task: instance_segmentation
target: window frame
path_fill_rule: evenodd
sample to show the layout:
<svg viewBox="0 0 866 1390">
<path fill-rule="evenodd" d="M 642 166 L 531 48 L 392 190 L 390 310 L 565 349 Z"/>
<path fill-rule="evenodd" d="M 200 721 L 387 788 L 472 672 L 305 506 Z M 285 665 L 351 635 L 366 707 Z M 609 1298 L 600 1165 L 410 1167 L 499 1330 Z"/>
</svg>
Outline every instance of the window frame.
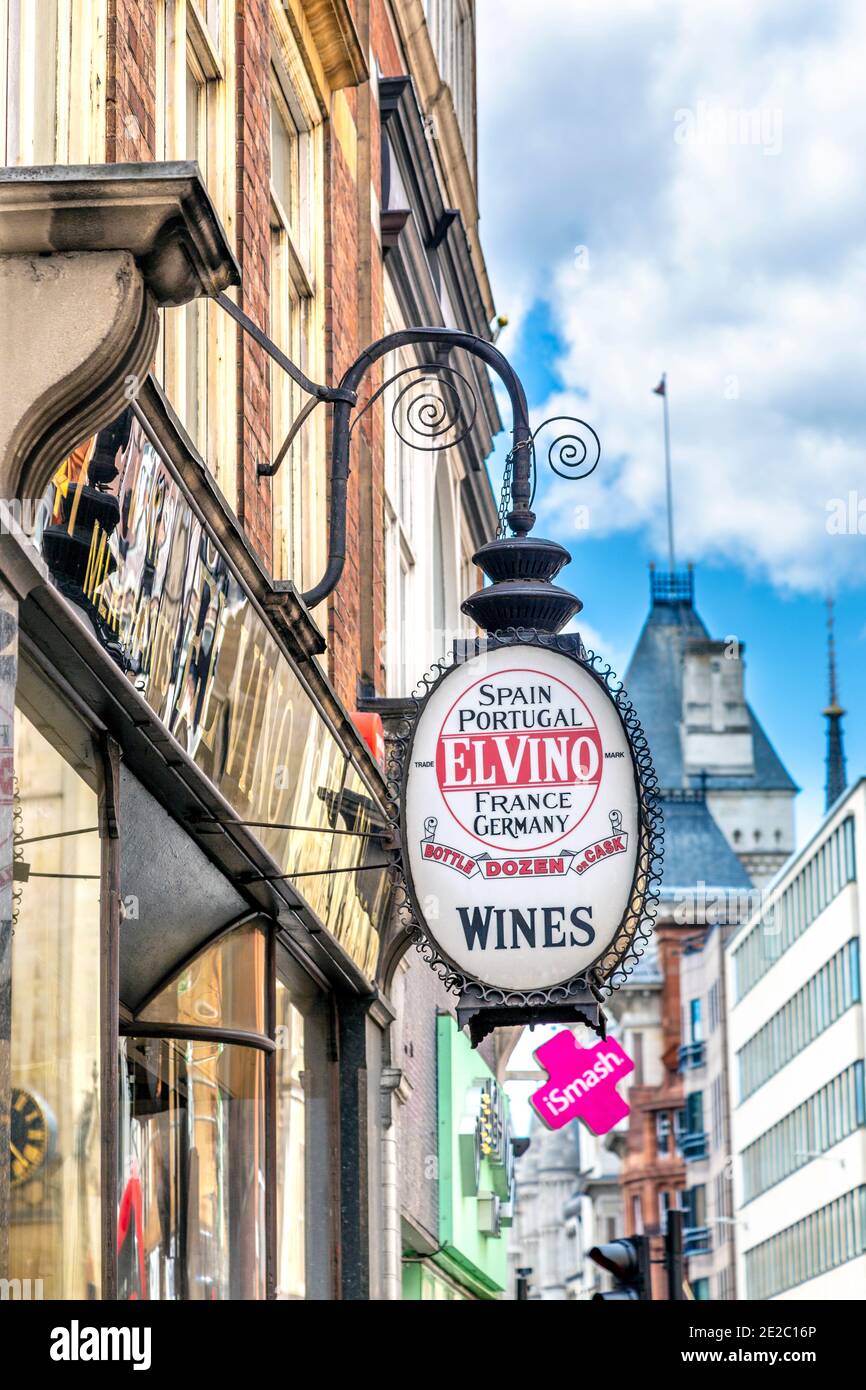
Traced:
<svg viewBox="0 0 866 1390">
<path fill-rule="evenodd" d="M 272 177 L 270 183 L 270 243 L 269 330 L 273 341 L 315 381 L 325 377 L 325 133 L 322 109 L 309 77 L 298 42 L 282 6 L 270 0 L 270 75 L 269 96 L 270 146 L 273 157 L 273 114 L 297 136 L 298 209 L 286 208 Z M 317 580 L 326 562 L 327 479 L 324 418 L 322 412 L 313 412 L 281 463 L 272 485 L 272 567 L 275 578 L 290 580 L 303 590 Z M 273 361 L 269 365 L 272 463 L 280 454 L 288 432 L 308 398 Z"/>
<path fill-rule="evenodd" d="M 203 93 L 197 136 L 202 176 L 230 242 L 234 244 L 236 144 L 234 25 L 236 0 L 220 0 L 220 34 L 212 34 L 197 0 L 160 0 L 156 7 L 156 95 L 155 154 L 158 159 L 187 159 L 187 75 L 191 70 Z M 160 334 L 156 357 L 156 375 L 198 451 L 231 506 L 237 504 L 237 420 L 236 333 L 227 316 L 212 300 L 200 298 L 185 306 L 160 310 Z M 195 391 L 198 406 L 192 418 L 189 406 L 187 331 L 194 322 L 198 338 Z"/>
<path fill-rule="evenodd" d="M 317 979 L 299 962 L 260 911 L 250 910 L 219 928 L 159 980 L 134 1013 L 126 1011 L 118 1023 L 117 1036 L 163 1040 L 212 1041 L 260 1051 L 265 1057 L 264 1133 L 266 1276 L 266 1299 L 273 1302 L 277 1297 L 278 1257 L 278 1161 L 277 1066 L 277 980 L 281 979 L 285 987 L 304 997 L 310 1010 L 321 1010 L 319 1048 L 325 1059 L 326 1115 L 317 1114 L 312 1122 L 320 1129 L 324 1122 L 331 1137 L 331 1154 L 338 1134 L 333 1071 L 333 996 L 324 981 Z M 251 924 L 260 926 L 266 937 L 266 958 L 264 984 L 266 1033 L 230 1026 L 180 1023 L 141 1018 L 161 993 L 220 941 Z M 330 1219 L 325 1230 L 307 1226 L 305 1250 L 305 1275 L 307 1288 L 315 1290 L 312 1297 L 337 1297 L 333 1252 L 339 1248 L 339 1170 L 335 1161 L 327 1165 L 326 1179 L 330 1194 Z M 114 1105 L 114 1130 L 116 1136 L 119 1119 Z M 112 1207 L 112 1223 L 116 1227 L 116 1213 Z M 310 1205 L 305 1185 L 305 1201 Z"/>
<path fill-rule="evenodd" d="M 37 97 L 45 96 L 37 80 L 36 65 L 48 39 L 44 31 L 38 32 L 35 0 L 0 0 L 0 155 L 4 164 L 100 163 L 104 161 L 106 132 L 105 105 L 107 55 L 107 0 L 55 0 L 56 25 L 50 42 L 53 47 L 54 90 L 51 119 L 53 127 L 50 150 L 39 151 L 36 142 Z M 10 158 L 10 123 L 7 102 L 12 90 L 17 96 L 13 119 L 15 159 Z M 87 102 L 73 101 L 72 96 L 77 87 L 88 91 Z M 17 17 L 17 43 L 9 41 L 9 32 Z M 15 59 L 15 80 L 8 64 Z"/>
</svg>

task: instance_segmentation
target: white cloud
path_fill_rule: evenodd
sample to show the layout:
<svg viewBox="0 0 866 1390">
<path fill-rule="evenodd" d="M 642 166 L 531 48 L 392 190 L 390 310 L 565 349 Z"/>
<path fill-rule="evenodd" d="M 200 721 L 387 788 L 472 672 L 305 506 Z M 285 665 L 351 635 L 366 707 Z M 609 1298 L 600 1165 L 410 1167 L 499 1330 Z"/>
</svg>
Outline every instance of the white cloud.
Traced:
<svg viewBox="0 0 866 1390">
<path fill-rule="evenodd" d="M 592 532 L 646 531 L 659 555 L 665 543 L 661 402 L 650 393 L 663 369 L 669 373 L 679 558 L 726 558 L 795 591 L 860 580 L 866 572 L 866 537 L 828 535 L 827 502 L 854 489 L 866 500 L 866 413 L 862 407 L 866 334 L 866 185 L 858 173 L 866 136 L 866 107 L 861 94 L 866 38 L 866 9 L 856 0 L 830 0 L 822 6 L 773 0 L 619 1 L 615 6 L 574 5 L 573 1 L 482 0 L 479 13 L 482 229 L 500 310 L 522 314 L 535 299 L 549 299 L 563 348 L 559 368 L 565 389 L 550 400 L 531 402 L 536 418 L 569 410 L 589 420 L 603 438 L 604 462 L 588 482 L 567 485 L 545 475 L 537 509 L 544 517 L 574 508 L 576 495 L 590 508 Z M 519 325 L 502 339 L 512 352 Z M 588 266 L 573 251 L 581 245 L 588 249 Z"/>
</svg>

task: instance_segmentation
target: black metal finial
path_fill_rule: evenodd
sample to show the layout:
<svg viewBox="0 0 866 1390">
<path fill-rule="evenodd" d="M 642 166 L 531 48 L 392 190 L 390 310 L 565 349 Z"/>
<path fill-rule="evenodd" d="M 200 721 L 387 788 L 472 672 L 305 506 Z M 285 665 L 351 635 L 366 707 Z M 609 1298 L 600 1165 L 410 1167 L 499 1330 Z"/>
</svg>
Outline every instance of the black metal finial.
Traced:
<svg viewBox="0 0 866 1390">
<path fill-rule="evenodd" d="M 488 633 L 513 628 L 533 628 L 542 632 L 558 633 L 583 607 L 581 599 L 550 582 L 571 559 L 571 554 L 556 542 L 524 535 L 495 540 L 482 547 L 472 558 L 493 583 L 469 596 L 461 606 L 462 611 Z"/>
</svg>

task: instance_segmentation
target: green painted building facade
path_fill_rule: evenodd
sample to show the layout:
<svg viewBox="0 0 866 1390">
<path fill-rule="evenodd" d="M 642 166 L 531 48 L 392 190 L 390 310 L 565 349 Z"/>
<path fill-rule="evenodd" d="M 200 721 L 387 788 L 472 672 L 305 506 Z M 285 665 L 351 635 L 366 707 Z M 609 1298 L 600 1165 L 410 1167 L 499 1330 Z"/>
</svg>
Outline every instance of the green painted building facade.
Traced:
<svg viewBox="0 0 866 1390">
<path fill-rule="evenodd" d="M 505 1291 L 507 1265 L 507 1229 L 511 1223 L 513 1188 L 513 1159 L 508 1099 L 480 1054 L 472 1048 L 449 1014 L 437 1017 L 439 1249 L 428 1262 L 408 1262 L 404 1265 L 403 1297 L 412 1300 L 496 1299 Z"/>
</svg>

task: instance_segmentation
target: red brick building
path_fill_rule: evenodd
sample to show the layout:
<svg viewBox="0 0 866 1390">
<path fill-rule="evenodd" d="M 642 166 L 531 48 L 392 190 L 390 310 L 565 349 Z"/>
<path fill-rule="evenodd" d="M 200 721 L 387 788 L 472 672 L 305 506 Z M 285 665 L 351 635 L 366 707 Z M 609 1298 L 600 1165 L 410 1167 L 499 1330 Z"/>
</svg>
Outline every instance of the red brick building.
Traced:
<svg viewBox="0 0 866 1390">
<path fill-rule="evenodd" d="M 439 2 L 429 29 L 420 0 L 209 0 L 107 0 L 104 102 L 105 161 L 197 158 L 241 268 L 237 303 L 315 379 L 335 383 L 360 352 L 386 330 L 385 267 L 390 252 L 403 261 L 399 296 L 405 322 L 443 322 L 489 337 L 494 308 L 480 247 L 475 187 L 474 20 L 466 7 Z M 324 554 L 327 481 L 321 467 L 325 441 L 322 431 L 295 447 L 295 485 L 306 468 L 317 469 L 311 518 L 289 522 L 284 480 L 259 477 L 258 464 L 273 458 L 298 402 L 296 393 L 275 408 L 272 395 L 287 392 L 262 350 L 242 329 L 217 323 L 218 309 L 204 309 L 210 357 L 194 384 L 170 360 L 164 364 L 165 387 L 265 566 L 279 577 L 309 588 Z M 338 694 L 349 710 L 356 707 L 360 681 L 367 693 L 385 691 L 386 500 L 384 410 L 376 407 L 360 421 L 349 488 L 346 568 L 327 609 L 328 665 Z M 494 515 L 482 465 L 499 420 L 486 378 L 475 373 L 484 404 L 480 423 L 463 468 L 473 496 L 460 524 L 458 567 L 475 586 L 468 563 L 473 547 L 489 537 Z M 416 207 L 398 208 L 383 190 L 383 89 L 390 123 L 413 177 L 400 178 L 400 191 L 419 192 Z M 304 168 L 290 168 L 291 195 L 275 213 L 286 171 L 286 134 Z M 274 235 L 282 219 L 293 265 L 284 285 Z M 413 237 L 394 212 L 417 218 L 416 265 L 400 245 Z M 383 380 L 376 366 L 367 378 L 371 394 Z M 208 396 L 208 419 L 189 396 Z M 397 101 L 392 84 L 408 79 L 407 92 Z M 170 328 L 179 339 L 191 336 L 188 323 Z M 446 280 L 441 300 L 429 275 Z M 301 329 L 287 322 L 295 312 L 305 318 Z M 231 400 L 229 365 L 233 360 L 236 389 Z M 461 622 L 452 599 L 450 625 Z M 172 111 L 171 90 L 183 117 Z"/>
<path fill-rule="evenodd" d="M 360 708 L 388 713 L 464 626 L 459 601 L 478 585 L 472 554 L 496 529 L 496 507 L 484 463 L 500 421 L 487 373 L 474 359 L 458 363 L 478 402 L 461 441 L 417 455 L 406 444 L 411 401 L 397 384 L 362 408 L 394 371 L 415 378 L 427 349 L 396 350 L 366 375 L 352 433 L 344 575 L 325 602 L 311 610 L 302 600 L 326 572 L 329 538 L 329 413 L 321 403 L 289 445 L 289 430 L 310 397 L 217 298 L 222 293 L 312 382 L 333 384 L 375 338 L 414 324 L 446 325 L 490 339 L 494 310 L 478 236 L 475 152 L 474 5 L 464 0 L 60 0 L 43 6 L 0 0 L 3 33 L 0 199 L 0 304 L 4 325 L 27 322 L 26 343 L 1 337 L 0 488 L 34 526 L 5 537 L 0 564 L 5 732 L 0 835 L 23 867 L 0 874 L 0 1142 L 5 1152 L 17 1114 L 34 1115 L 47 1142 L 0 1177 L 0 1279 L 44 1279 L 48 1298 L 399 1298 L 402 1180 L 389 1111 L 402 1056 L 388 1037 L 396 1013 L 391 898 L 379 847 L 388 812 L 383 770 L 354 722 Z M 413 991 L 425 1072 L 413 1070 L 418 1095 L 435 1096 L 437 989 Z M 415 955 L 401 962 L 400 990 L 427 966 Z"/>
</svg>

